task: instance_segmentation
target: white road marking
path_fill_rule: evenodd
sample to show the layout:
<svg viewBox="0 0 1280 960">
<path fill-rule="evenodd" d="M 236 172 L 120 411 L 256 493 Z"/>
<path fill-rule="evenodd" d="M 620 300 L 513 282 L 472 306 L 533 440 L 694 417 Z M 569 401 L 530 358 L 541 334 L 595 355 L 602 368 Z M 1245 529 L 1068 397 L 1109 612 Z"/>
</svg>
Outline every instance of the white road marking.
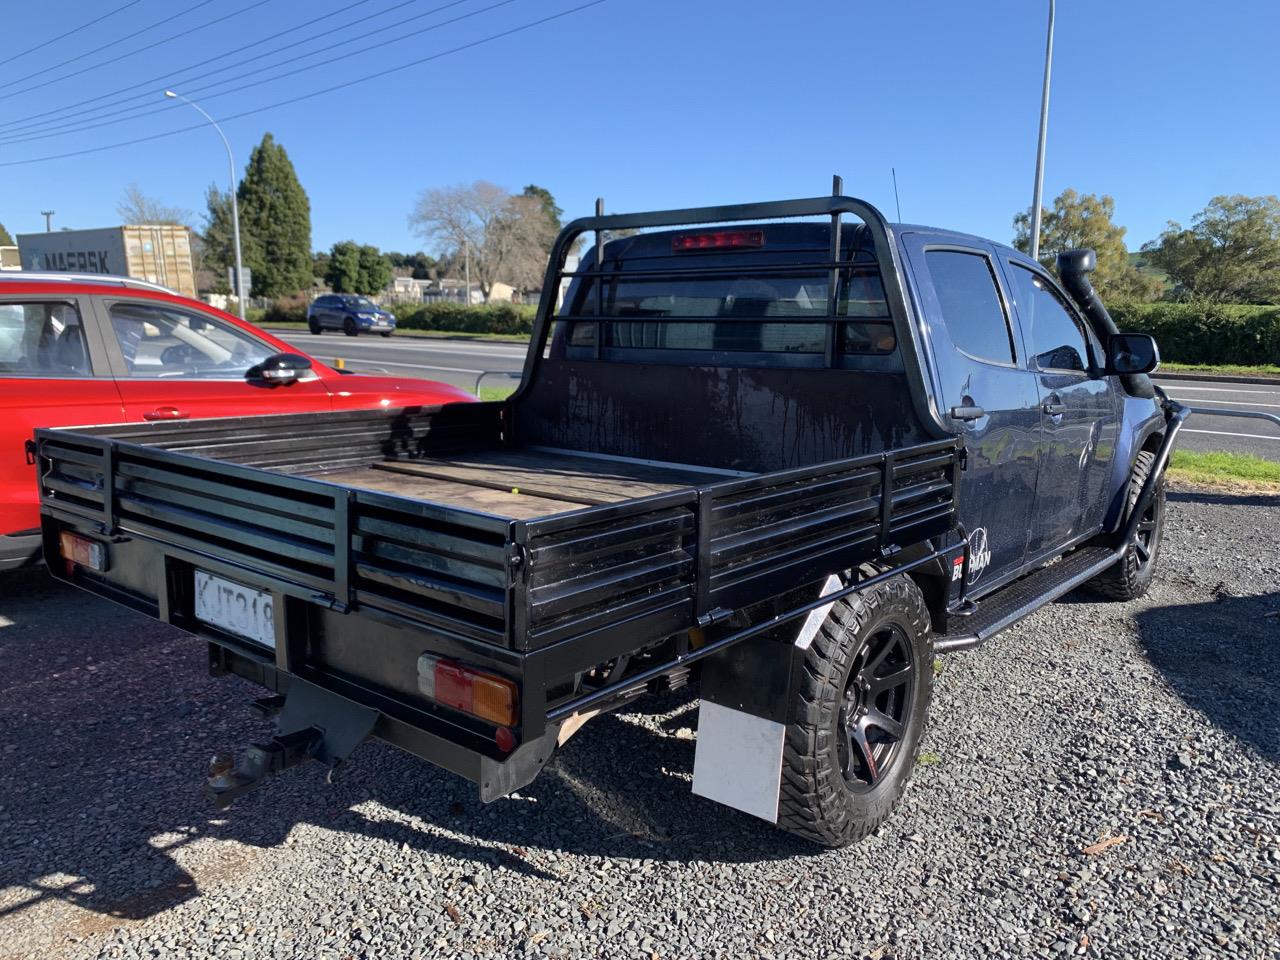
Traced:
<svg viewBox="0 0 1280 960">
<path fill-rule="evenodd" d="M 1280 442 L 1280 437 L 1234 432 L 1183 428 L 1182 433 L 1203 434 L 1215 436 L 1227 436 L 1245 438 L 1253 440 L 1265 440 L 1273 442 Z"/>
<path fill-rule="evenodd" d="M 1230 400 L 1218 400 L 1207 398 L 1175 397 L 1172 399 L 1180 399 L 1195 403 L 1208 403 L 1229 404 L 1237 406 L 1266 407 L 1280 409 L 1280 403 L 1266 403 L 1246 401 Z"/>
<path fill-rule="evenodd" d="M 1274 395 L 1280 392 L 1280 385 L 1275 389 L 1266 390 L 1229 388 L 1225 387 L 1208 387 L 1186 386 L 1181 382 L 1170 382 L 1166 381 L 1164 385 L 1170 391 L 1218 392 L 1231 393 Z"/>
<path fill-rule="evenodd" d="M 376 359 L 368 359 L 363 361 L 358 358 L 343 358 L 347 364 L 359 364 L 363 363 L 376 364 L 382 366 L 396 366 L 417 369 L 451 372 L 459 372 L 471 374 L 479 374 L 487 371 L 476 369 L 428 365 L 424 364 L 387 361 Z M 339 358 L 318 356 L 317 359 L 330 363 Z"/>
</svg>

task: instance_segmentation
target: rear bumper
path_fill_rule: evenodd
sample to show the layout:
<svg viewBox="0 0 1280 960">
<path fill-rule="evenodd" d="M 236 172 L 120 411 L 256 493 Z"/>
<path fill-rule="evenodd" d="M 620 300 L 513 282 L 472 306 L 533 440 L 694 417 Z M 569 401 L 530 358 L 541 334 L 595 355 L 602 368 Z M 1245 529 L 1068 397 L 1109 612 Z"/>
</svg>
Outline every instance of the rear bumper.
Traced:
<svg viewBox="0 0 1280 960">
<path fill-rule="evenodd" d="M 0 572 L 16 569 L 35 563 L 40 559 L 42 538 L 39 530 L 0 536 Z"/>
</svg>

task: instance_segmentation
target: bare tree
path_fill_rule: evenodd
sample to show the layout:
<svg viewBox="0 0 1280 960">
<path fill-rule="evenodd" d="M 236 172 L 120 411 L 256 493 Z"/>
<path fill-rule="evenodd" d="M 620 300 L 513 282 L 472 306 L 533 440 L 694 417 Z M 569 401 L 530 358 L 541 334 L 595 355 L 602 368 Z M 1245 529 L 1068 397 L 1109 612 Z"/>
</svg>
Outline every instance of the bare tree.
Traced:
<svg viewBox="0 0 1280 960">
<path fill-rule="evenodd" d="M 144 194 L 137 184 L 129 184 L 117 206 L 117 213 L 125 224 L 174 224 L 190 227 L 194 215 L 189 211 L 181 208 L 168 206 Z"/>
<path fill-rule="evenodd" d="M 408 219 L 411 227 L 426 241 L 435 245 L 441 259 L 460 264 L 465 247 L 469 252 L 472 275 L 487 303 L 497 282 L 502 282 L 522 290 L 538 287 L 541 283 L 548 253 L 556 235 L 556 227 L 537 197 L 517 196 L 492 183 L 477 181 L 471 184 L 423 191 Z"/>
</svg>

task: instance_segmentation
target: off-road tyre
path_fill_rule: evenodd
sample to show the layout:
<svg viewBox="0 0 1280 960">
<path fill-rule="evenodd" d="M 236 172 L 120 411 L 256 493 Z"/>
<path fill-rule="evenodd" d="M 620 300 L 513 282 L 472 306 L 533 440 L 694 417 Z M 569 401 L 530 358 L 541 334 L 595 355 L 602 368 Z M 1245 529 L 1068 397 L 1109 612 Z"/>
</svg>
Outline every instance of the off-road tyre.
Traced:
<svg viewBox="0 0 1280 960">
<path fill-rule="evenodd" d="M 835 604 L 805 654 L 785 736 L 778 827 L 827 847 L 844 847 L 876 831 L 898 803 L 912 772 L 919 750 L 933 687 L 933 643 L 929 617 L 920 588 L 907 576 L 898 576 Z M 849 686 L 870 667 L 867 658 L 875 656 L 884 634 L 892 635 L 897 650 L 910 653 L 911 676 L 906 682 L 869 698 L 872 705 L 892 706 L 883 695 L 908 695 L 901 721 L 902 732 L 881 767 L 879 780 L 866 785 L 851 774 L 849 766 L 855 747 L 847 719 L 864 708 L 851 702 Z M 891 653 L 881 663 L 882 669 L 891 666 L 901 657 Z M 867 700 L 867 689 L 853 698 Z M 884 669 L 871 670 L 883 676 Z"/>
<path fill-rule="evenodd" d="M 1155 494 L 1140 525 L 1121 560 L 1088 582 L 1084 587 L 1091 593 L 1110 600 L 1127 601 L 1141 597 L 1147 592 L 1154 576 L 1162 535 L 1165 510 L 1165 477 L 1161 475 Z M 1128 522 L 1140 492 L 1150 474 L 1155 461 L 1155 453 L 1141 450 L 1137 455 L 1129 482 L 1124 523 Z"/>
</svg>

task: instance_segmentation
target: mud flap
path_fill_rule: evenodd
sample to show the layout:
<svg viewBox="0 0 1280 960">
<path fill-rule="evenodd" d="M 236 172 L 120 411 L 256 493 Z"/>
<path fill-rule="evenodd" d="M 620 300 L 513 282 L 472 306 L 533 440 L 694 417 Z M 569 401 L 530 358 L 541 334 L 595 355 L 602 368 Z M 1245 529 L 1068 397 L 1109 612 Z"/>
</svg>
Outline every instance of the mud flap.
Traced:
<svg viewBox="0 0 1280 960">
<path fill-rule="evenodd" d="M 778 813 L 785 737 L 797 672 L 809 646 L 835 603 L 816 607 L 801 624 L 747 640 L 707 660 L 703 668 L 692 792 L 776 824 Z M 819 596 L 831 593 L 844 586 L 840 578 L 830 575 L 822 585 Z"/>
</svg>

